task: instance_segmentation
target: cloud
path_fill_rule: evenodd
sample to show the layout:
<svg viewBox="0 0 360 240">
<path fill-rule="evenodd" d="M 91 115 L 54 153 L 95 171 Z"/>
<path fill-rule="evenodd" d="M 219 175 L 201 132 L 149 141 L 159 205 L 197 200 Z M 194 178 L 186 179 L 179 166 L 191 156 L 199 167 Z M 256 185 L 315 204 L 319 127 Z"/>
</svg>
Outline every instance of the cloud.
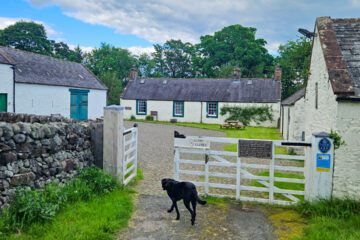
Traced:
<svg viewBox="0 0 360 240">
<path fill-rule="evenodd" d="M 360 0 L 348 0 L 342 4 L 339 10 L 339 0 L 320 0 L 316 1 L 310 0 L 293 1 L 283 0 L 170 0 L 148 0 L 144 1 L 126 0 L 50 0 L 28 0 L 34 5 L 41 7 L 56 5 L 60 7 L 65 15 L 72 17 L 87 23 L 105 26 L 113 29 L 117 32 L 124 34 L 132 34 L 154 43 L 162 43 L 170 39 L 179 39 L 194 43 L 199 41 L 199 37 L 206 34 L 211 34 L 231 24 L 239 24 L 258 28 L 257 36 L 266 39 L 268 43 L 267 47 L 272 52 L 277 44 L 295 38 L 298 27 L 313 29 L 315 18 L 319 16 L 340 15 L 341 10 L 352 5 L 360 5 Z"/>
<path fill-rule="evenodd" d="M 32 22 L 38 23 L 43 25 L 46 31 L 48 37 L 52 39 L 57 39 L 55 40 L 61 39 L 61 37 L 62 33 L 55 30 L 52 27 L 45 23 L 41 21 L 29 19 L 27 18 L 14 18 L 0 17 L 0 29 L 3 29 L 9 26 L 14 24 L 19 21 Z"/>
<path fill-rule="evenodd" d="M 134 46 L 126 48 L 133 54 L 136 55 L 140 55 L 144 53 L 149 54 L 153 53 L 156 50 L 152 47 L 145 47 L 135 46 Z"/>
</svg>

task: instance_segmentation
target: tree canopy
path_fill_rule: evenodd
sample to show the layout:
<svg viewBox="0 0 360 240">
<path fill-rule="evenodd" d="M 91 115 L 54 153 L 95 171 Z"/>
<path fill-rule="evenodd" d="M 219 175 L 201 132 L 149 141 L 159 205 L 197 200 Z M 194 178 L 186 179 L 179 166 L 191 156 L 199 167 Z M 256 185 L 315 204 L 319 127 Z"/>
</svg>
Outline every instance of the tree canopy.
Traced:
<svg viewBox="0 0 360 240">
<path fill-rule="evenodd" d="M 119 104 L 120 98 L 120 94 L 126 83 L 124 80 L 129 74 L 130 69 L 136 64 L 136 59 L 129 51 L 125 49 L 117 48 L 108 44 L 102 43 L 100 48 L 94 49 L 91 53 L 87 55 L 86 60 L 86 66 L 97 76 L 102 80 L 109 89 L 108 98 L 108 104 Z"/>
<path fill-rule="evenodd" d="M 279 47 L 279 55 L 275 61 L 281 66 L 282 70 L 282 99 L 286 98 L 304 86 L 308 78 L 311 56 L 311 50 L 312 48 L 310 40 L 304 37 L 302 37 L 296 40 L 289 41 L 285 44 Z"/>
<path fill-rule="evenodd" d="M 29 22 L 19 21 L 14 24 L 7 27 L 0 32 L 0 45 L 41 54 L 46 55 L 77 62 L 81 62 L 83 58 L 83 53 L 79 47 L 78 47 L 73 50 L 71 50 L 67 44 L 63 42 L 56 42 L 53 40 L 49 40 L 47 36 L 46 31 L 43 25 L 33 22 Z"/>
</svg>

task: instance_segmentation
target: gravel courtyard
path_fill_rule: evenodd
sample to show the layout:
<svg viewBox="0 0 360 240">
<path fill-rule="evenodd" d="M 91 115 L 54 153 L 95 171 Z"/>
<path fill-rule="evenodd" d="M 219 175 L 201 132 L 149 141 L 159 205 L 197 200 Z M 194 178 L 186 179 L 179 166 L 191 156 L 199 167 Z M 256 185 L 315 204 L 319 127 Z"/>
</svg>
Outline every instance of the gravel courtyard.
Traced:
<svg viewBox="0 0 360 240">
<path fill-rule="evenodd" d="M 162 178 L 173 178 L 173 138 L 174 130 L 186 135 L 203 136 L 225 136 L 222 132 L 211 131 L 207 130 L 169 125 L 145 123 L 138 123 L 139 131 L 139 141 L 138 166 L 143 170 L 144 178 L 136 187 L 138 194 L 135 211 L 129 225 L 129 228 L 119 234 L 118 239 L 233 239 L 274 239 L 272 232 L 272 227 L 268 221 L 265 214 L 259 209 L 252 207 L 245 207 L 237 203 L 233 203 L 218 205 L 210 204 L 197 207 L 197 218 L 195 226 L 191 226 L 190 221 L 190 215 L 181 201 L 178 204 L 181 216 L 180 222 L 175 220 L 176 215 L 174 212 L 170 214 L 166 211 L 169 207 L 171 202 L 164 191 L 162 190 L 160 182 Z M 126 122 L 126 127 L 131 127 L 134 122 Z"/>
</svg>

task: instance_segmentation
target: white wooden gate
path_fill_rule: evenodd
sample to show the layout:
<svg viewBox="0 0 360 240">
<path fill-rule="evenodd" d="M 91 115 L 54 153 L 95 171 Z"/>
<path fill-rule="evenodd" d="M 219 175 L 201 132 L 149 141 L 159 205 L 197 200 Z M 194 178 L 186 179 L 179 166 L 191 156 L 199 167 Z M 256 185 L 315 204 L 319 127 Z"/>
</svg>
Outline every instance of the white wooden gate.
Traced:
<svg viewBox="0 0 360 240">
<path fill-rule="evenodd" d="M 132 127 L 134 128 L 127 129 L 123 132 L 123 136 L 122 167 L 122 184 L 127 185 L 132 179 L 136 177 L 137 171 L 137 155 L 138 149 L 137 145 L 138 141 L 138 131 L 137 127 Z"/>
<path fill-rule="evenodd" d="M 241 157 L 240 152 L 250 150 L 253 146 L 250 145 L 248 149 L 239 149 L 239 139 L 231 138 L 201 137 L 187 136 L 184 138 L 174 138 L 174 167 L 175 179 L 181 181 L 190 181 L 199 187 L 199 191 L 207 195 L 235 198 L 241 201 L 250 201 L 275 204 L 288 205 L 297 203 L 304 195 L 304 186 L 305 182 L 304 163 L 310 154 L 310 143 L 303 142 L 277 141 L 268 140 L 268 145 L 270 146 L 271 154 L 269 159 L 262 159 L 255 157 Z M 295 147 L 298 151 L 298 155 L 280 154 L 276 154 L 276 151 L 283 150 L 288 147 Z M 236 152 L 222 150 L 230 145 L 237 148 Z M 265 140 L 252 140 L 256 146 L 256 141 L 263 142 Z M 281 187 L 282 183 L 287 183 L 286 188 Z M 246 141 L 251 139 L 243 139 Z"/>
</svg>

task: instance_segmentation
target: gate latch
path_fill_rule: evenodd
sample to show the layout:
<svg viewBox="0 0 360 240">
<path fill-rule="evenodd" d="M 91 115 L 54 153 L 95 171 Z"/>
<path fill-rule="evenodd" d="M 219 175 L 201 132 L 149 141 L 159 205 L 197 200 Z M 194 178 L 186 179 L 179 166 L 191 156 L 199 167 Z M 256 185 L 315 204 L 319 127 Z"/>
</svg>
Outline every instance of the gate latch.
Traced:
<svg viewBox="0 0 360 240">
<path fill-rule="evenodd" d="M 208 154 L 205 154 L 205 164 L 207 164 L 209 160 L 209 158 Z"/>
</svg>

